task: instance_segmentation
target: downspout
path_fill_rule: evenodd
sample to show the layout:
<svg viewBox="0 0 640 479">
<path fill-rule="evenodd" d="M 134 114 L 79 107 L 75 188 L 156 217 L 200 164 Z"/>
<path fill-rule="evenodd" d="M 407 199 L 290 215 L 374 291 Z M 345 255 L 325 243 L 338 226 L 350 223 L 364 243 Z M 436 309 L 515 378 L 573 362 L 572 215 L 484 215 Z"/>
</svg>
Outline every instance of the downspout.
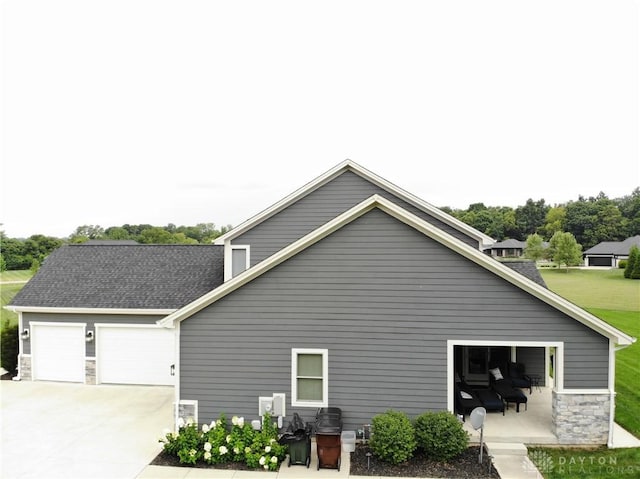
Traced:
<svg viewBox="0 0 640 479">
<path fill-rule="evenodd" d="M 609 427 L 608 442 L 607 444 L 609 448 L 613 447 L 613 433 L 615 421 L 614 419 L 615 415 L 615 398 L 616 394 L 615 389 L 615 366 L 616 352 L 626 348 L 631 345 L 616 346 L 613 340 L 610 338 L 609 370 L 609 379 L 610 401 L 610 410 Z"/>
<path fill-rule="evenodd" d="M 609 344 L 609 381 L 610 401 L 609 424 L 608 438 L 607 445 L 609 448 L 613 447 L 613 431 L 614 427 L 615 405 L 615 356 L 616 348 L 613 339 L 610 339 Z"/>
<path fill-rule="evenodd" d="M 173 421 L 174 425 L 174 429 L 177 429 L 177 422 L 179 415 L 180 387 L 180 326 L 181 322 L 177 321 L 178 322 L 174 321 L 174 328 L 175 334 L 174 338 L 175 342 L 175 353 L 174 374 L 175 372 L 174 381 L 175 400 L 174 403 L 174 416 Z"/>
</svg>

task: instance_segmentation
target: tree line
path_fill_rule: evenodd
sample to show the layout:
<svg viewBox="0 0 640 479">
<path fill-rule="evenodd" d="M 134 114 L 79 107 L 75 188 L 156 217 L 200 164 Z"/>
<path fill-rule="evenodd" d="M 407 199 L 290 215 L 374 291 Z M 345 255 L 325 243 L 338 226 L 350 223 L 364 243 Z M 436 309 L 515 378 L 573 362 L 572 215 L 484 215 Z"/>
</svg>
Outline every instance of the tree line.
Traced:
<svg viewBox="0 0 640 479">
<path fill-rule="evenodd" d="M 132 240 L 142 244 L 209 244 L 219 236 L 231 229 L 231 225 L 223 226 L 218 228 L 212 223 L 203 223 L 193 226 L 177 226 L 172 224 L 162 227 L 154 226 L 147 224 L 131 225 L 127 224 L 120 226 L 104 228 L 98 225 L 87 225 L 79 226 L 68 238 L 59 238 L 37 234 L 25 239 L 8 238 L 3 231 L 0 231 L 0 271 L 9 270 L 22 270 L 29 269 L 36 270 L 49 253 L 64 244 L 77 244 L 92 240 Z"/>
<path fill-rule="evenodd" d="M 546 241 L 550 241 L 554 234 L 559 231 L 571 233 L 579 244 L 586 250 L 603 241 L 621 241 L 629 237 L 640 234 L 640 188 L 636 188 L 630 195 L 615 199 L 610 199 L 602 192 L 595 197 L 584 198 L 580 195 L 579 200 L 553 206 L 546 204 L 544 199 L 536 200 L 530 199 L 523 205 L 516 208 L 506 207 L 488 207 L 481 203 L 472 204 L 465 210 L 442 208 L 446 212 L 499 241 L 509 238 L 524 241 L 532 234 L 538 234 Z"/>
<path fill-rule="evenodd" d="M 536 200 L 528 199 L 524 205 L 516 207 L 488 207 L 481 203 L 471 204 L 466 210 L 443 207 L 442 210 L 499 241 L 509 238 L 524 241 L 534 234 L 549 242 L 557 232 L 570 233 L 578 244 L 585 250 L 603 241 L 618 241 L 640 234 L 640 186 L 629 195 L 611 200 L 602 192 L 596 196 L 587 198 L 580 196 L 578 200 L 552 206 L 547 204 L 544 199 Z M 147 224 L 114 226 L 105 229 L 98 225 L 80 225 L 68 238 L 57 238 L 38 234 L 25 239 L 9 238 L 0 230 L 0 270 L 36 269 L 51 251 L 67 243 L 80 243 L 90 240 L 132 240 L 144 244 L 208 244 L 231 228 L 231 224 L 217 228 L 214 223 L 203 223 L 193 226 L 178 226 L 171 224 L 161 227 Z"/>
</svg>

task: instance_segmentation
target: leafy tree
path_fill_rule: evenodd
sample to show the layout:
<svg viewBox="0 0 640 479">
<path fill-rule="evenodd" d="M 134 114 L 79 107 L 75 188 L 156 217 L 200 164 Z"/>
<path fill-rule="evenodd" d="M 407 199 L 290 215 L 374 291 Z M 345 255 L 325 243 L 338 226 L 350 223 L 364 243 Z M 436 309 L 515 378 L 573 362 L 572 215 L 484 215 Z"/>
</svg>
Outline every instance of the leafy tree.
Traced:
<svg viewBox="0 0 640 479">
<path fill-rule="evenodd" d="M 580 244 L 578 244 L 573 234 L 566 232 L 556 232 L 551 239 L 549 247 L 551 251 L 553 260 L 559 265 L 565 264 L 567 272 L 569 266 L 572 266 L 580 264 L 582 260 L 582 248 Z"/>
<path fill-rule="evenodd" d="M 69 241 L 72 243 L 82 243 L 87 241 L 91 239 L 104 239 L 105 234 L 104 230 L 101 226 L 97 225 L 84 225 L 76 228 L 75 232 L 70 236 Z"/>
<path fill-rule="evenodd" d="M 631 237 L 640 234 L 640 187 L 634 190 L 631 195 L 625 196 L 614 201 L 620 211 L 623 218 L 625 231 L 624 233 L 624 237 Z"/>
<path fill-rule="evenodd" d="M 105 238 L 112 240 L 127 240 L 131 239 L 130 233 L 123 227 L 110 227 L 105 230 Z"/>
<path fill-rule="evenodd" d="M 545 200 L 541 199 L 535 202 L 531 199 L 528 199 L 525 205 L 516 208 L 515 213 L 516 224 L 520 232 L 520 238 L 537 232 L 538 228 L 544 224 L 546 216 L 550 208 L 550 207 L 545 204 Z"/>
<path fill-rule="evenodd" d="M 6 271 L 7 269 L 6 262 L 2 253 L 0 253 L 0 272 Z"/>
<path fill-rule="evenodd" d="M 524 252 L 524 256 L 528 259 L 535 261 L 537 261 L 543 258 L 545 254 L 545 249 L 543 243 L 543 238 L 536 233 L 528 236 L 526 242 L 526 246 Z"/>
<path fill-rule="evenodd" d="M 579 201 L 567 204 L 565 224 L 566 231 L 571 232 L 579 243 L 589 248 L 603 241 L 615 241 L 624 239 L 624 227 L 622 215 L 612 200 L 608 199 L 602 191 L 597 197 L 591 197 L 587 200 L 580 196 Z"/>
<path fill-rule="evenodd" d="M 564 231 L 564 224 L 566 216 L 566 210 L 564 206 L 554 206 L 548 210 L 545 218 L 545 222 L 541 229 L 544 234 L 545 238 L 550 239 L 556 231 Z"/>
<path fill-rule="evenodd" d="M 632 274 L 637 268 L 637 264 L 640 263 L 640 250 L 635 244 L 630 249 L 626 267 L 625 266 L 624 277 L 627 278 L 632 278 Z"/>
</svg>

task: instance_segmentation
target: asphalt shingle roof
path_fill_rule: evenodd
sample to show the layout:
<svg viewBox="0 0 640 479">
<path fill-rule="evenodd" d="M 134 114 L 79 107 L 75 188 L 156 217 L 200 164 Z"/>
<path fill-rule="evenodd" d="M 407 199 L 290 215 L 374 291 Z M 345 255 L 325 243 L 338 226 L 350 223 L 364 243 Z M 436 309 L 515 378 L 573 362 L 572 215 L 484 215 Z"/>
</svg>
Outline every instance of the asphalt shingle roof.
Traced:
<svg viewBox="0 0 640 479">
<path fill-rule="evenodd" d="M 80 245 L 67 245 L 57 249 L 49 255 L 37 273 L 18 293 L 11 302 L 11 306 L 90 308 L 160 309 L 177 309 L 200 297 L 223 283 L 223 246 L 211 245 L 155 245 L 103 244 L 97 245 L 84 244 Z"/>
<path fill-rule="evenodd" d="M 640 235 L 626 238 L 624 241 L 616 242 L 602 242 L 585 251 L 583 254 L 586 255 L 600 254 L 609 255 L 628 255 L 630 250 L 633 245 L 640 247 Z"/>
<path fill-rule="evenodd" d="M 501 263 L 522 275 L 542 286 L 547 288 L 546 284 L 539 271 L 536 266 L 536 264 L 534 261 L 526 260 L 510 260 L 506 261 L 501 261 Z"/>
</svg>

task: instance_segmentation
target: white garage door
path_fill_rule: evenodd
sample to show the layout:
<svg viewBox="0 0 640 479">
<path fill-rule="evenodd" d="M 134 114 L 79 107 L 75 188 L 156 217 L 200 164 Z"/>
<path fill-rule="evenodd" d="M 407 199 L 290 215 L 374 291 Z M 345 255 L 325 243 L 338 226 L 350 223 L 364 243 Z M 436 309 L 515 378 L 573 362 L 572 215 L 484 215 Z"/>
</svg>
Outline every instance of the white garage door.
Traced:
<svg viewBox="0 0 640 479">
<path fill-rule="evenodd" d="M 101 383 L 154 385 L 174 385 L 174 378 L 171 374 L 171 366 L 175 363 L 174 330 L 152 326 L 139 325 L 117 326 L 96 324 L 96 347 L 97 381 Z"/>
<path fill-rule="evenodd" d="M 78 382 L 84 382 L 85 378 L 85 324 L 63 323 L 59 324 L 41 323 L 30 322 L 32 369 L 32 376 L 34 380 L 44 380 Z"/>
</svg>

